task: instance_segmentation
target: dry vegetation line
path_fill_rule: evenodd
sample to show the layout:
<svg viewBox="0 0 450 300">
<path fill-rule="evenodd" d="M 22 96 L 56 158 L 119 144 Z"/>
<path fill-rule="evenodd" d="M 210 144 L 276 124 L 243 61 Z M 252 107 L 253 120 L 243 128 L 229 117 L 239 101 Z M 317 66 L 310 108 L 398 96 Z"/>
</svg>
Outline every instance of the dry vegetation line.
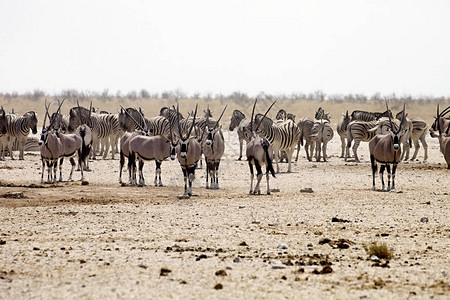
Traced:
<svg viewBox="0 0 450 300">
<path fill-rule="evenodd" d="M 220 166 L 221 190 L 204 189 L 205 169 L 197 170 L 193 196 L 188 199 L 177 200 L 184 188 L 183 178 L 178 161 L 165 161 L 166 187 L 121 187 L 118 183 L 119 160 L 91 160 L 91 171 L 86 175 L 90 185 L 68 182 L 38 185 L 40 164 L 38 156 L 27 153 L 24 160 L 0 162 L 0 289 L 4 298 L 113 298 L 126 297 L 179 298 L 188 295 L 193 298 L 372 298 L 405 298 L 416 295 L 422 298 L 445 298 L 450 292 L 448 260 L 449 217 L 449 178 L 437 139 L 429 139 L 429 159 L 426 164 L 418 162 L 399 163 L 396 186 L 402 193 L 371 192 L 372 180 L 368 144 L 362 144 L 359 149 L 361 164 L 341 159 L 340 139 L 335 138 L 328 143 L 328 162 L 308 162 L 304 154 L 292 167 L 292 174 L 281 173 L 271 180 L 271 189 L 280 191 L 260 196 L 248 195 L 248 162 L 238 160 L 239 141 L 236 132 L 223 131 L 226 149 Z M 154 170 L 145 168 L 145 176 L 154 176 Z"/>
</svg>

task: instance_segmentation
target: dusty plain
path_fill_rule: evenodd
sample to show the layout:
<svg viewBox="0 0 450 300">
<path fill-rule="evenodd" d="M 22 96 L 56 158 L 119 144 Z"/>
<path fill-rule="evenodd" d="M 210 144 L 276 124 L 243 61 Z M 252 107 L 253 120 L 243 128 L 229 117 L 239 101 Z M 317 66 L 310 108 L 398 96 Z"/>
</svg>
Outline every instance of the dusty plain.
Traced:
<svg viewBox="0 0 450 300">
<path fill-rule="evenodd" d="M 102 298 L 177 299 L 395 299 L 447 299 L 450 295 L 450 173 L 440 152 L 437 140 L 427 136 L 429 159 L 424 164 L 422 148 L 417 161 L 399 164 L 396 180 L 397 192 L 372 191 L 372 178 L 367 143 L 362 143 L 358 152 L 363 163 L 345 162 L 340 156 L 340 141 L 337 134 L 328 146 L 329 162 L 307 162 L 303 146 L 292 173 L 286 173 L 287 163 L 280 164 L 281 173 L 270 180 L 271 195 L 249 196 L 249 169 L 246 161 L 237 161 L 239 147 L 236 133 L 227 131 L 232 108 L 224 121 L 226 150 L 220 170 L 220 190 L 205 190 L 205 169 L 198 169 L 191 199 L 178 199 L 183 192 L 182 173 L 177 161 L 165 161 L 162 165 L 163 187 L 153 187 L 154 163 L 149 161 L 144 167 L 147 187 L 120 186 L 118 182 L 118 158 L 90 161 L 91 170 L 86 176 L 89 185 L 81 185 L 80 181 L 40 184 L 40 160 L 37 152 L 28 152 L 24 161 L 7 159 L 0 162 L 0 299 L 98 299 Z M 365 249 L 373 242 L 384 243 L 393 250 L 393 259 L 371 259 Z M 423 118 L 429 123 L 435 106 L 429 105 Z M 62 176 L 67 180 L 70 164 L 66 160 Z M 297 117 L 313 115 L 298 111 Z M 333 129 L 340 114 L 334 114 Z M 312 193 L 300 192 L 305 188 L 312 188 Z M 75 172 L 74 179 L 80 179 L 80 172 Z M 125 168 L 123 178 L 129 179 Z M 380 190 L 379 177 L 375 180 Z"/>
</svg>

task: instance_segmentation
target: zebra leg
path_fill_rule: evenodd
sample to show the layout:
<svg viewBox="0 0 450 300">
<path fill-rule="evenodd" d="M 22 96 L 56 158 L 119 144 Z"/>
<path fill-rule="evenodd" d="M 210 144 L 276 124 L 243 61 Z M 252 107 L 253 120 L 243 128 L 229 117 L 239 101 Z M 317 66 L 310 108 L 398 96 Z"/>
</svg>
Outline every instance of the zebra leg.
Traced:
<svg viewBox="0 0 450 300">
<path fill-rule="evenodd" d="M 345 152 L 346 146 L 345 137 L 340 136 L 341 142 L 341 154 L 340 158 L 344 158 L 345 156 Z"/>
<path fill-rule="evenodd" d="M 298 141 L 297 144 L 297 152 L 295 160 L 297 163 L 298 159 L 298 158 L 300 150 L 300 141 Z"/>
<path fill-rule="evenodd" d="M 392 173 L 392 190 L 395 190 L 395 173 L 397 168 L 397 164 L 395 163 L 393 164 Z"/>
<path fill-rule="evenodd" d="M 418 152 L 420 148 L 419 142 L 420 141 L 416 140 L 414 142 L 414 152 L 412 158 L 411 156 L 411 161 L 414 161 L 416 159 Z"/>
<path fill-rule="evenodd" d="M 10 137 L 8 143 L 8 147 L 10 154 L 11 160 L 14 160 L 13 153 L 13 146 L 15 138 L 11 136 Z"/>
<path fill-rule="evenodd" d="M 309 161 L 311 161 L 310 152 L 312 152 L 312 144 L 309 143 L 311 142 L 306 141 L 305 146 L 305 150 L 308 162 Z"/>
<path fill-rule="evenodd" d="M 257 182 L 255 187 L 254 194 L 258 193 L 256 194 L 260 195 L 261 194 L 260 189 L 260 183 L 263 175 L 262 172 L 262 168 L 259 162 L 260 161 L 255 160 L 255 166 L 257 173 Z"/>
<path fill-rule="evenodd" d="M 70 159 L 71 166 L 71 170 L 68 181 L 73 181 L 72 178 L 73 172 L 75 168 L 76 163 L 75 162 L 74 158 L 72 156 Z"/>
<path fill-rule="evenodd" d="M 110 139 L 111 138 L 107 137 L 102 140 L 105 142 L 104 147 L 105 150 L 104 150 L 102 158 L 105 159 L 106 159 L 109 152 L 110 144 Z M 102 144 L 102 148 L 103 150 L 103 146 Z"/>
<path fill-rule="evenodd" d="M 424 148 L 424 162 L 427 161 L 428 157 L 428 146 L 425 139 L 425 134 L 423 134 L 423 135 L 420 139 L 421 142 Z"/>
<path fill-rule="evenodd" d="M 326 152 L 327 146 L 327 142 L 323 142 L 322 146 L 323 160 L 325 163 L 327 160 L 327 156 Z"/>
<path fill-rule="evenodd" d="M 141 159 L 139 159 L 139 186 L 145 186 L 145 182 L 143 174 L 144 161 Z"/>
<path fill-rule="evenodd" d="M 110 142 L 111 152 L 111 159 L 114 160 L 115 150 L 115 136 L 111 135 L 109 138 Z M 106 152 L 108 153 L 108 149 Z"/>
<path fill-rule="evenodd" d="M 17 138 L 18 143 L 16 144 L 18 144 L 19 156 L 19 160 L 24 160 L 24 150 L 26 138 L 25 139 L 24 141 L 22 138 Z"/>
<path fill-rule="evenodd" d="M 377 163 L 373 155 L 370 155 L 371 164 L 372 170 L 373 183 L 373 187 L 372 190 L 374 191 L 376 190 L 375 185 L 375 180 L 377 169 Z"/>
<path fill-rule="evenodd" d="M 359 163 L 360 161 L 357 154 L 357 150 L 359 146 L 360 142 L 360 140 L 355 140 L 353 147 L 353 150 L 355 161 Z"/>
<path fill-rule="evenodd" d="M 279 159 L 278 155 L 279 153 L 279 149 L 277 147 L 273 147 L 274 157 L 274 161 L 275 159 L 277 169 L 277 173 L 280 173 L 279 163 Z M 255 159 L 255 167 L 258 168 L 259 163 L 258 161 L 258 165 Z M 257 173 L 258 175 L 256 176 L 259 176 L 259 173 Z M 255 189 L 256 191 L 256 188 Z"/>
<path fill-rule="evenodd" d="M 242 159 L 243 143 L 243 138 L 239 138 L 239 143 L 240 149 L 239 156 L 238 160 L 241 160 Z"/>
<path fill-rule="evenodd" d="M 386 165 L 384 164 L 383 163 L 380 167 L 380 171 L 379 173 L 382 184 L 382 191 L 386 191 L 385 189 L 385 185 L 383 176 Z"/>
<path fill-rule="evenodd" d="M 59 180 L 57 181 L 62 182 L 62 167 L 64 159 L 64 157 L 62 157 L 60 158 L 59 167 Z M 71 173 L 70 177 L 72 175 Z"/>
<path fill-rule="evenodd" d="M 316 151 L 315 156 L 317 162 L 320 162 L 321 154 L 321 142 L 317 141 L 315 142 L 316 144 L 316 148 L 315 146 Z"/>
<path fill-rule="evenodd" d="M 249 193 L 250 195 L 253 194 L 253 185 L 254 173 L 253 166 L 250 159 L 249 161 L 248 161 L 248 162 L 250 170 L 250 189 Z"/>
<path fill-rule="evenodd" d="M 286 156 L 288 164 L 288 173 L 291 173 L 291 165 L 292 161 L 293 153 L 295 150 L 295 145 L 292 146 L 285 151 Z"/>
</svg>

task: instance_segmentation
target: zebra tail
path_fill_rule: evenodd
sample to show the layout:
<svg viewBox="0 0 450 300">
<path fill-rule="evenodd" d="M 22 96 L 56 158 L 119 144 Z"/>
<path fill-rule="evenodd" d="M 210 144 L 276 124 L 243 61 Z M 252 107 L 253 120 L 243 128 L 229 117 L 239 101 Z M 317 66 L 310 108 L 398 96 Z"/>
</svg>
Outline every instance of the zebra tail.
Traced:
<svg viewBox="0 0 450 300">
<path fill-rule="evenodd" d="M 262 144 L 266 157 L 266 162 L 267 170 L 270 171 L 273 177 L 276 177 L 271 158 L 268 150 L 269 146 L 269 143 L 266 139 Z"/>
</svg>

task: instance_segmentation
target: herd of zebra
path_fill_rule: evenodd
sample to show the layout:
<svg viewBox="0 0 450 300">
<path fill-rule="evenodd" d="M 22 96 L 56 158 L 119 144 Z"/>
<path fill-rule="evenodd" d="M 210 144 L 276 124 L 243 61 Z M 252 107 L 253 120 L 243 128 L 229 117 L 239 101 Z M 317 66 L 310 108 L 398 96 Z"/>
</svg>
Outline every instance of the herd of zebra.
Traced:
<svg viewBox="0 0 450 300">
<path fill-rule="evenodd" d="M 69 157 L 72 165 L 71 178 L 75 166 L 74 155 L 78 155 L 78 168 L 89 170 L 88 157 L 95 160 L 97 153 L 105 159 L 111 150 L 112 160 L 119 152 L 119 182 L 122 183 L 122 170 L 127 157 L 129 181 L 134 185 L 145 185 L 143 171 L 144 161 L 155 160 L 156 164 L 154 184 L 162 187 L 161 174 L 161 163 L 165 158 L 178 159 L 184 176 L 185 186 L 185 196 L 192 196 L 192 182 L 195 177 L 195 170 L 204 155 L 206 166 L 206 188 L 219 189 L 218 171 L 225 144 L 220 121 L 227 106 L 216 121 L 207 107 L 202 118 L 197 116 L 197 107 L 185 118 L 179 111 L 178 107 L 163 107 L 158 116 L 147 118 L 141 109 L 121 107 L 117 114 L 95 111 L 92 106 L 88 109 L 78 105 L 70 109 L 68 115 L 61 114 L 60 110 L 64 102 L 58 102 L 58 110 L 50 116 L 49 109 L 50 105 L 45 104 L 46 113 L 39 143 L 41 151 L 42 165 L 41 182 L 44 175 L 44 165 L 48 166 L 48 181 L 56 181 L 56 171 L 59 159 L 60 176 L 58 180 L 62 180 L 61 168 L 64 157 Z M 256 106 L 255 100 L 251 118 L 246 118 L 245 114 L 238 110 L 233 111 L 229 128 L 230 132 L 237 128 L 240 147 L 238 160 L 242 159 L 243 141 L 247 143 L 246 152 L 251 174 L 250 194 L 260 193 L 259 185 L 262 177 L 261 165 L 266 165 L 267 193 L 270 193 L 269 184 L 269 174 L 275 175 L 272 163 L 276 163 L 276 173 L 280 172 L 279 162 L 285 159 L 288 163 L 288 172 L 291 172 L 291 166 L 295 148 L 297 147 L 296 162 L 299 155 L 300 147 L 304 146 L 307 159 L 312 162 L 313 154 L 316 161 L 327 161 L 327 144 L 335 135 L 330 124 L 331 115 L 319 107 L 313 119 L 303 117 L 296 123 L 294 114 L 279 109 L 274 120 L 266 116 L 273 104 L 269 108 L 265 114 L 253 114 Z M 361 142 L 369 142 L 373 174 L 375 174 L 377 161 L 381 163 L 380 174 L 384 190 L 383 172 L 386 167 L 388 173 L 388 190 L 391 176 L 389 164 L 393 164 L 392 180 L 394 188 L 395 167 L 400 160 L 409 160 L 409 150 L 414 144 L 415 150 L 410 160 L 416 159 L 420 141 L 424 149 L 424 161 L 428 158 L 426 137 L 428 126 L 424 121 L 413 118 L 409 119 L 404 107 L 394 118 L 386 103 L 386 111 L 382 113 L 361 111 L 345 112 L 336 129 L 341 141 L 341 157 L 347 160 L 350 156 L 350 149 L 353 142 L 353 154 L 355 161 L 359 162 L 357 150 Z M 0 110 L 0 142 L 3 161 L 7 148 L 13 160 L 12 143 L 18 143 L 19 159 L 23 159 L 24 146 L 30 131 L 37 134 L 37 117 L 35 112 L 31 111 L 21 116 L 5 112 L 2 106 Z M 438 110 L 436 118 L 429 130 L 431 136 L 439 139 L 441 150 L 450 169 L 450 118 L 445 116 L 450 112 L 450 106 L 441 112 Z M 394 155 L 388 154 L 387 146 L 382 150 L 375 144 L 381 136 L 390 136 L 390 143 L 395 146 Z M 257 184 L 253 190 L 253 165 L 257 171 Z M 403 144 L 403 151 L 398 147 L 396 143 Z M 48 118 L 50 125 L 44 126 Z M 140 164 L 137 171 L 136 160 Z"/>
</svg>

